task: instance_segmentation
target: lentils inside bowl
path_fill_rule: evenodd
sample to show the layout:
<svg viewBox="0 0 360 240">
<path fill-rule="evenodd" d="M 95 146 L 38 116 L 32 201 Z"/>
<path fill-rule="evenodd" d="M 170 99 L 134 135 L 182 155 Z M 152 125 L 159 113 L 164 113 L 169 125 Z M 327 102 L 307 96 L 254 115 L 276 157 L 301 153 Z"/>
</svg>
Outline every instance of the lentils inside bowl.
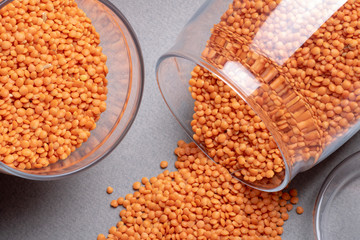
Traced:
<svg viewBox="0 0 360 240">
<path fill-rule="evenodd" d="M 96 128 L 96 122 L 100 119 L 100 114 L 106 110 L 107 78 L 108 69 L 106 63 L 107 57 L 103 54 L 100 45 L 100 38 L 90 20 L 73 0 L 65 1 L 31 0 L 20 1 L 16 0 L 2 8 L 0 12 L 0 57 L 1 61 L 0 76 L 0 144 L 0 160 L 9 166 L 19 169 L 33 169 L 46 167 L 50 164 L 66 158 L 90 137 L 90 131 Z"/>
</svg>

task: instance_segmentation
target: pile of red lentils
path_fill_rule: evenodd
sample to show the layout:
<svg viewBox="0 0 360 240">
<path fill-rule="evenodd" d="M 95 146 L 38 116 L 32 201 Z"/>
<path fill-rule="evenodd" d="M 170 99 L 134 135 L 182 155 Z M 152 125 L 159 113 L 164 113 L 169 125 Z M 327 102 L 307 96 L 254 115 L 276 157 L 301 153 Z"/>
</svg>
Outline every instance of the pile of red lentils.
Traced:
<svg viewBox="0 0 360 240">
<path fill-rule="evenodd" d="M 255 78 L 245 80 L 240 87 L 246 90 L 248 84 L 259 87 L 251 92 L 247 98 L 247 102 L 251 102 L 252 107 L 263 114 L 261 122 L 253 110 L 224 83 L 208 72 L 198 66 L 194 68 L 190 82 L 190 91 L 195 101 L 195 112 L 192 126 L 194 133 L 193 138 L 200 143 L 212 158 L 240 178 L 249 182 L 260 182 L 269 178 L 266 184 L 278 185 L 282 182 L 285 170 L 282 156 L 275 145 L 274 138 L 263 126 L 272 127 L 274 133 L 283 146 L 281 150 L 290 167 L 298 162 L 309 169 L 320 158 L 324 148 L 346 133 L 360 117 L 360 84 L 358 80 L 360 71 L 360 63 L 358 59 L 360 26 L 358 23 L 359 1 L 349 0 L 323 23 L 321 27 L 281 64 L 279 59 L 272 59 L 259 49 L 257 35 L 261 34 L 265 50 L 271 51 L 273 35 L 265 36 L 271 32 L 262 31 L 262 27 L 272 13 L 277 14 L 279 27 L 292 14 L 296 15 L 297 8 L 281 10 L 281 1 L 243 0 L 245 1 L 234 0 L 222 17 L 220 23 L 214 26 L 211 37 L 202 55 L 205 60 L 222 70 L 229 76 L 236 76 L 237 71 L 228 67 L 233 63 L 239 63 Z M 288 43 L 276 42 L 277 52 L 286 55 L 288 50 L 300 39 L 303 31 L 299 31 L 298 39 L 289 38 Z M 265 28 L 278 29 L 268 24 Z M 303 29 L 310 29 L 315 26 L 310 25 Z"/>
<path fill-rule="evenodd" d="M 99 35 L 84 12 L 78 7 L 74 0 L 61 1 L 39 0 L 16 0 L 0 9 L 0 159 L 6 165 L 20 169 L 27 169 L 42 168 L 66 158 L 90 137 L 90 131 L 96 128 L 96 124 L 101 114 L 106 108 L 107 81 L 105 77 L 109 71 L 105 65 L 107 58 L 102 52 Z"/>
<path fill-rule="evenodd" d="M 111 239 L 116 240 L 121 239 L 125 240 L 138 239 L 207 239 L 236 239 L 253 240 L 257 239 L 280 240 L 284 223 L 289 217 L 288 213 L 299 200 L 297 191 L 293 189 L 288 193 L 282 192 L 268 193 L 253 189 L 241 183 L 233 177 L 226 168 L 208 159 L 202 151 L 193 143 L 188 144 L 183 141 L 179 141 L 175 153 L 177 157 L 175 164 L 177 171 L 173 172 L 166 170 L 157 176 L 149 179 L 145 177 L 139 182 L 135 182 L 133 186 L 135 192 L 119 198 L 111 202 L 112 207 L 122 206 L 123 208 L 120 212 L 121 219 L 116 226 L 111 227 L 107 236 L 99 233 L 97 240 Z M 297 211 L 300 215 L 303 211 L 300 206 Z M 108 189 L 108 193 L 112 193 L 112 189 Z"/>
<path fill-rule="evenodd" d="M 231 173 L 239 171 L 242 175 L 244 180 L 250 182 L 260 181 L 264 178 L 272 179 L 276 173 L 281 173 L 284 169 L 284 163 L 280 152 L 273 137 L 268 130 L 263 122 L 248 105 L 240 98 L 238 94 L 222 81 L 205 69 L 198 66 L 192 71 L 192 79 L 189 81 L 191 94 L 195 101 L 193 120 L 191 123 L 192 128 L 195 133 L 193 136 L 194 140 L 202 143 L 209 155 L 216 162 L 227 168 Z"/>
</svg>

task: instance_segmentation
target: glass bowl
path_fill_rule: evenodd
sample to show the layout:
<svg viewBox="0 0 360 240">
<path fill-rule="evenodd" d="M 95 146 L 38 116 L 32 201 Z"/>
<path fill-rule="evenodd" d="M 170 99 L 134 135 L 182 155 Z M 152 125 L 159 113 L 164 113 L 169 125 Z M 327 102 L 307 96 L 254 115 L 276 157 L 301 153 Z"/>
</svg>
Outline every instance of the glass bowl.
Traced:
<svg viewBox="0 0 360 240">
<path fill-rule="evenodd" d="M 325 181 L 320 191 L 315 204 L 314 215 L 314 226 L 315 238 L 318 240 L 333 240 L 337 239 L 348 240 L 359 239 L 360 233 L 360 209 L 359 205 L 360 191 L 360 170 L 360 152 L 357 152 L 346 159 L 337 166 L 329 175 Z"/>
<path fill-rule="evenodd" d="M 58 179 L 76 173 L 93 165 L 103 159 L 119 144 L 126 134 L 131 126 L 138 111 L 142 96 L 144 80 L 144 71 L 142 54 L 138 40 L 131 26 L 122 13 L 112 4 L 107 0 L 76 0 L 77 4 L 87 15 L 91 20 L 100 36 L 101 41 L 100 45 L 103 49 L 104 54 L 108 56 L 107 65 L 110 71 L 107 76 L 108 82 L 107 108 L 98 121 L 96 129 L 92 130 L 89 139 L 66 159 L 50 165 L 46 168 L 30 170 L 20 170 L 12 168 L 1 162 L 0 163 L 0 172 L 32 180 L 49 180 Z"/>
</svg>

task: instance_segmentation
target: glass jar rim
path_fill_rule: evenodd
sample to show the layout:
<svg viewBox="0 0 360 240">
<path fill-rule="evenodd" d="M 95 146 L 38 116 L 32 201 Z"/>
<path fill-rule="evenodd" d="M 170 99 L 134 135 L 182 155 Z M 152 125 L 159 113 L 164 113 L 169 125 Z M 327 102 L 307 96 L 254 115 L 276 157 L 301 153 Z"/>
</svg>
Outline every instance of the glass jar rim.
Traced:
<svg viewBox="0 0 360 240">
<path fill-rule="evenodd" d="M 260 115 L 248 102 L 244 94 L 237 90 L 224 74 L 217 70 L 217 68 L 210 63 L 205 61 L 199 57 L 192 56 L 191 54 L 183 53 L 178 51 L 170 50 L 159 58 L 156 65 L 156 77 L 159 89 L 160 89 L 161 95 L 165 102 L 168 108 L 177 121 L 185 131 L 185 132 L 193 141 L 210 159 L 216 163 L 206 152 L 201 145 L 194 140 L 191 133 L 188 132 L 186 128 L 181 121 L 176 115 L 174 111 L 170 106 L 167 101 L 160 82 L 159 77 L 159 70 L 161 65 L 166 59 L 173 58 L 177 58 L 189 61 L 204 68 L 213 74 L 217 76 L 220 80 L 224 82 L 232 88 L 242 99 L 245 103 L 249 105 L 256 114 L 263 120 L 265 116 Z M 285 168 L 285 173 L 284 178 L 280 184 L 274 188 L 263 188 L 242 180 L 238 178 L 232 173 L 233 177 L 237 179 L 241 182 L 255 189 L 266 192 L 275 192 L 280 191 L 287 187 L 291 180 L 291 173 L 289 165 L 287 162 L 279 144 L 279 136 L 277 136 L 275 129 L 264 121 L 265 125 L 269 131 L 274 137 L 275 142 L 278 147 L 283 159 L 284 164 Z"/>
</svg>

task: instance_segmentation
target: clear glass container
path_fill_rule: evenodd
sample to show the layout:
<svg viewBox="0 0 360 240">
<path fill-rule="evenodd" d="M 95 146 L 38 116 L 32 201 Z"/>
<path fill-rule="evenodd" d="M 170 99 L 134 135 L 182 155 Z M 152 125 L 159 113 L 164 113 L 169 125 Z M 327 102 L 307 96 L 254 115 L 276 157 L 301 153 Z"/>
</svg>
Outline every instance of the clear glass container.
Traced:
<svg viewBox="0 0 360 240">
<path fill-rule="evenodd" d="M 360 209 L 358 200 L 360 197 L 360 171 L 353 171 L 360 168 L 360 153 L 358 152 L 349 157 L 337 166 L 333 170 L 326 179 L 320 191 L 315 204 L 313 221 L 314 225 L 315 236 L 317 240 L 336 240 L 334 239 L 350 240 L 359 239 L 360 233 Z"/>
<path fill-rule="evenodd" d="M 156 70 L 158 84 L 163 97 L 172 113 L 190 137 L 194 138 L 194 130 L 192 126 L 194 111 L 194 104 L 213 100 L 194 99 L 189 91 L 189 80 L 195 78 L 194 67 L 199 66 L 227 85 L 241 97 L 260 118 L 273 137 L 284 161 L 284 166 L 271 177 L 248 181 L 241 172 L 244 165 L 230 168 L 233 175 L 250 186 L 266 191 L 277 191 L 286 187 L 292 178 L 322 161 L 338 148 L 359 130 L 360 104 L 359 90 L 360 84 L 358 78 L 360 71 L 357 61 L 359 33 L 357 18 L 352 12 L 356 12 L 360 9 L 356 1 L 332 0 L 303 1 L 297 0 L 268 1 L 208 0 L 195 14 L 180 33 L 174 46 L 159 59 Z M 210 151 L 206 141 L 197 138 L 195 141 L 209 157 L 218 163 L 216 150 Z M 230 149 L 229 157 L 237 158 L 244 153 Z M 199 91 L 205 89 L 197 86 Z"/>
<path fill-rule="evenodd" d="M 61 160 L 45 168 L 33 170 L 20 170 L 12 168 L 0 161 L 0 172 L 28 179 L 37 180 L 49 180 L 58 179 L 78 172 L 93 165 L 103 159 L 119 144 L 126 134 L 131 126 L 134 120 L 140 105 L 142 95 L 144 80 L 144 71 L 142 55 L 139 43 L 135 34 L 129 23 L 121 12 L 112 4 L 106 0 L 76 0 L 77 4 L 87 15 L 91 20 L 100 36 L 101 41 L 100 45 L 103 49 L 104 54 L 107 55 L 107 64 L 109 71 L 107 76 L 108 82 L 107 107 L 106 111 L 102 113 L 95 129 L 91 131 L 91 135 L 88 140 L 65 160 Z"/>
</svg>

